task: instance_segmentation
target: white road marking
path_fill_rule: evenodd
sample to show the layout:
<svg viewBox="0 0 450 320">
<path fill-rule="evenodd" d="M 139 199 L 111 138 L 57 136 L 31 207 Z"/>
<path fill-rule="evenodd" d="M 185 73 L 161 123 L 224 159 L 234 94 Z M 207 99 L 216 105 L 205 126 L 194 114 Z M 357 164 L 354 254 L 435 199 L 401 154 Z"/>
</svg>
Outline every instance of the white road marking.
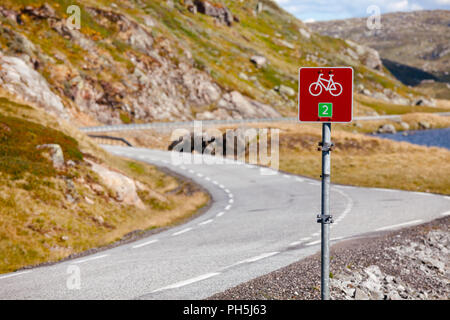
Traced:
<svg viewBox="0 0 450 320">
<path fill-rule="evenodd" d="M 225 208 L 226 211 L 230 210 L 231 206 L 232 205 L 227 205 Z"/>
<path fill-rule="evenodd" d="M 441 214 L 442 216 L 446 216 L 450 215 L 450 211 L 446 211 L 448 212 L 445 212 Z"/>
<path fill-rule="evenodd" d="M 217 185 L 220 184 L 216 181 L 212 181 L 213 184 Z"/>
<path fill-rule="evenodd" d="M 315 232 L 317 233 L 313 233 L 312 236 L 314 237 L 320 235 L 320 232 Z"/>
<path fill-rule="evenodd" d="M 234 197 L 232 193 L 229 193 L 228 196 L 229 198 L 233 198 Z"/>
<path fill-rule="evenodd" d="M 330 241 L 336 241 L 344 239 L 344 237 L 343 236 L 339 237 L 331 238 Z"/>
<path fill-rule="evenodd" d="M 299 239 L 299 241 L 307 241 L 311 239 L 311 237 L 307 237 Z"/>
<path fill-rule="evenodd" d="M 160 241 L 157 239 L 156 239 L 140 244 L 136 245 L 131 248 L 135 249 L 140 248 L 154 243 Z"/>
<path fill-rule="evenodd" d="M 20 272 L 9 274 L 4 276 L 0 276 L 0 280 L 13 277 L 29 273 L 33 272 L 31 271 L 23 271 L 25 272 Z"/>
<path fill-rule="evenodd" d="M 230 193 L 230 190 L 228 189 L 223 190 L 227 193 Z"/>
<path fill-rule="evenodd" d="M 207 181 L 208 181 L 212 180 L 208 177 L 203 178 Z"/>
<path fill-rule="evenodd" d="M 234 203 L 234 200 L 233 199 L 229 199 L 228 203 L 229 201 L 229 205 L 230 204 Z"/>
<path fill-rule="evenodd" d="M 182 166 L 181 164 L 180 169 L 184 170 L 188 169 L 183 165 Z"/>
<path fill-rule="evenodd" d="M 289 246 L 295 246 L 302 243 L 302 241 L 297 241 L 290 243 Z"/>
<path fill-rule="evenodd" d="M 346 207 L 343 212 L 339 215 L 335 222 L 335 226 L 337 224 L 345 218 L 351 211 L 353 207 L 354 203 L 352 198 L 342 191 L 337 189 L 335 191 L 337 192 L 347 199 L 347 203 Z"/>
<path fill-rule="evenodd" d="M 434 194 L 423 192 L 411 192 L 418 195 L 428 196 L 432 196 Z"/>
<path fill-rule="evenodd" d="M 189 169 L 188 172 L 192 174 L 196 173 L 191 169 Z"/>
<path fill-rule="evenodd" d="M 307 246 L 315 245 L 320 243 L 322 241 L 320 240 L 315 240 L 317 241 L 313 241 L 305 244 Z"/>
<path fill-rule="evenodd" d="M 296 176 L 295 180 L 300 182 L 304 182 L 304 179 L 297 177 Z"/>
<path fill-rule="evenodd" d="M 220 274 L 220 273 L 215 272 L 217 273 L 209 273 L 192 278 L 187 280 L 181 281 L 171 285 L 152 291 L 152 293 L 154 293 L 166 290 L 179 288 L 188 285 L 193 284 L 193 283 L 208 279 L 209 278 L 216 276 Z"/>
<path fill-rule="evenodd" d="M 225 212 L 219 212 L 217 215 L 217 217 L 221 217 Z"/>
<path fill-rule="evenodd" d="M 279 253 L 280 252 L 269 252 L 271 253 L 266 253 L 247 259 L 246 259 L 242 261 L 237 263 L 237 264 L 248 263 L 254 262 L 270 257 L 275 255 Z"/>
<path fill-rule="evenodd" d="M 218 186 L 222 189 L 225 189 L 225 186 L 221 184 Z"/>
<path fill-rule="evenodd" d="M 284 178 L 288 178 L 288 179 L 292 177 L 286 174 L 283 175 Z"/>
<path fill-rule="evenodd" d="M 101 259 L 106 257 L 110 255 L 108 254 L 104 254 L 106 255 L 102 255 L 98 256 L 85 259 L 73 262 L 72 264 L 79 264 L 84 263 L 90 261 Z"/>
<path fill-rule="evenodd" d="M 196 174 L 196 175 L 201 178 L 202 176 L 203 178 L 203 174 L 199 173 Z"/>
<path fill-rule="evenodd" d="M 393 225 L 388 226 L 376 229 L 375 231 L 380 231 L 392 229 L 405 226 L 411 225 L 418 224 L 424 221 L 420 219 L 416 220 L 415 220 L 399 224 Z"/>
<path fill-rule="evenodd" d="M 174 233 L 173 232 L 172 236 L 176 236 L 187 232 L 192 230 L 192 228 L 186 228 L 182 230 Z"/>
<path fill-rule="evenodd" d="M 205 225 L 210 223 L 213 222 L 213 219 L 208 219 L 210 220 L 207 220 L 203 222 L 199 223 L 199 225 Z"/>
</svg>

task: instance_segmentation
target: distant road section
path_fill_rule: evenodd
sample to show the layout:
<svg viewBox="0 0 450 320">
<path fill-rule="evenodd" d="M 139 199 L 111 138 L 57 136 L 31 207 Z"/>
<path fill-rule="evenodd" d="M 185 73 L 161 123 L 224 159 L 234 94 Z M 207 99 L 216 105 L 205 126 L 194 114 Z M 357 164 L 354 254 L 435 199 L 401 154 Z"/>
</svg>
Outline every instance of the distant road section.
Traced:
<svg viewBox="0 0 450 320">
<path fill-rule="evenodd" d="M 83 127 L 79 129 L 85 133 L 100 132 L 127 131 L 140 130 L 147 130 L 151 129 L 162 130 L 170 130 L 176 128 L 189 128 L 194 126 L 194 121 L 187 121 L 185 122 L 158 122 L 142 124 L 127 124 L 103 126 Z M 284 117 L 280 118 L 270 118 L 248 119 L 220 120 L 203 120 L 202 123 L 203 127 L 207 127 L 221 125 L 226 125 L 241 124 L 254 123 L 277 122 L 296 122 L 299 120 L 295 117 Z M 401 115 L 384 115 L 380 116 L 369 116 L 355 117 L 354 120 L 359 121 L 382 120 L 386 119 L 395 120 L 401 120 Z M 450 112 L 445 112 L 441 113 L 435 113 L 433 114 L 444 116 L 450 116 Z"/>
</svg>

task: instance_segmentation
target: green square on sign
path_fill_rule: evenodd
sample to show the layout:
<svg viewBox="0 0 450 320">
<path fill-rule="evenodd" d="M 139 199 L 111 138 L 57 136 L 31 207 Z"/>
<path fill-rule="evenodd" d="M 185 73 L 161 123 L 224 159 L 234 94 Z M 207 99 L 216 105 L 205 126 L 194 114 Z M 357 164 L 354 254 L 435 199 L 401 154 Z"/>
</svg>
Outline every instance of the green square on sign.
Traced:
<svg viewBox="0 0 450 320">
<path fill-rule="evenodd" d="M 332 103 L 319 103 L 318 113 L 319 117 L 332 117 Z"/>
</svg>

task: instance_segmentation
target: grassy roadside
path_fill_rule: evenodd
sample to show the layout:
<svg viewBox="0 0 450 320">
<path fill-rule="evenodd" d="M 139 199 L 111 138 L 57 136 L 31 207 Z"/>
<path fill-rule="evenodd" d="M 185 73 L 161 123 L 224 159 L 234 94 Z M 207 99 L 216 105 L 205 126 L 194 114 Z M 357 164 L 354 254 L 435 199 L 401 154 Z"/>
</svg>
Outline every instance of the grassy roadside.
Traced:
<svg viewBox="0 0 450 320">
<path fill-rule="evenodd" d="M 110 244 L 137 230 L 143 231 L 173 225 L 190 217 L 209 202 L 209 195 L 192 183 L 167 174 L 150 165 L 111 156 L 99 148 L 87 137 L 63 122 L 58 122 L 43 112 L 22 102 L 15 102 L 9 97 L 0 97 L 0 273 L 10 272 L 25 266 L 57 261 L 71 255 L 93 248 Z M 117 194 L 111 190 L 89 166 L 85 159 L 92 160 L 113 171 L 121 173 L 139 183 L 137 192 L 146 208 L 124 204 Z M 73 163 L 58 169 L 54 168 L 48 156 L 35 149 L 37 144 L 54 143 L 61 145 L 66 163 L 70 159 Z"/>
<path fill-rule="evenodd" d="M 450 151 L 440 148 L 429 148 L 402 142 L 397 142 L 333 129 L 332 139 L 336 146 L 335 150 L 332 154 L 332 182 L 365 187 L 377 187 L 446 194 L 450 194 Z M 321 139 L 321 129 L 317 126 L 306 127 L 297 125 L 287 126 L 279 125 L 282 129 L 280 136 L 280 170 L 315 178 L 319 178 L 321 173 L 320 154 L 317 150 L 317 144 Z"/>
</svg>

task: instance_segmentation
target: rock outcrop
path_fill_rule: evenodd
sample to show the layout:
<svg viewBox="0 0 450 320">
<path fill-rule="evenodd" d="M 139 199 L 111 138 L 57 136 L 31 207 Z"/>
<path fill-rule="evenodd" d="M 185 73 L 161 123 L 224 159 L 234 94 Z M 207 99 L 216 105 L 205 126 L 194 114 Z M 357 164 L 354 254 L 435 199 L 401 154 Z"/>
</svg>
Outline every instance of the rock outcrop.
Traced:
<svg viewBox="0 0 450 320">
<path fill-rule="evenodd" d="M 70 117 L 62 102 L 61 98 L 51 91 L 46 80 L 42 76 L 42 75 L 33 69 L 21 59 L 16 57 L 6 56 L 0 52 L 0 86 L 24 100 L 35 104 L 43 108 L 48 112 L 62 118 L 67 119 Z"/>
<path fill-rule="evenodd" d="M 219 3 L 213 3 L 209 1 L 205 0 L 187 0 L 184 1 L 187 8 L 193 13 L 197 13 L 197 12 L 213 17 L 218 21 L 223 24 L 231 26 L 234 20 L 235 20 L 230 10 L 226 7 Z"/>
</svg>

